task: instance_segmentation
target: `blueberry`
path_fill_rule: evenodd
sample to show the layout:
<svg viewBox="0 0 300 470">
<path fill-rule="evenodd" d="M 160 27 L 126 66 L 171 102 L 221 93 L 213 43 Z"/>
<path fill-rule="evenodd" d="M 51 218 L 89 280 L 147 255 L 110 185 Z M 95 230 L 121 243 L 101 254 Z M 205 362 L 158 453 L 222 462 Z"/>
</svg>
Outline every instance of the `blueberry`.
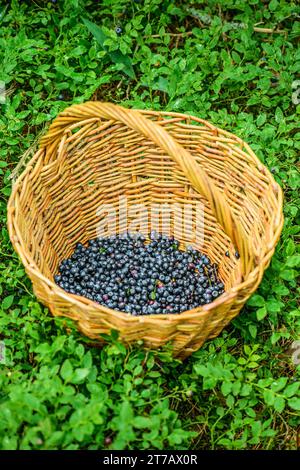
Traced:
<svg viewBox="0 0 300 470">
<path fill-rule="evenodd" d="M 122 33 L 122 28 L 119 26 L 118 25 L 115 29 L 116 34 L 119 35 Z"/>
<path fill-rule="evenodd" d="M 203 255 L 201 259 L 202 263 L 206 266 L 208 266 L 210 263 L 210 261 L 207 256 Z"/>
<path fill-rule="evenodd" d="M 206 303 L 210 303 L 212 300 L 212 296 L 209 294 L 204 294 L 204 296 L 203 296 Z"/>
<path fill-rule="evenodd" d="M 211 263 L 208 257 L 191 247 L 187 253 L 179 250 L 179 242 L 170 237 L 154 232 L 150 232 L 150 244 L 145 244 L 145 237 L 138 233 L 114 236 L 89 240 L 86 247 L 79 242 L 76 246 L 74 252 L 70 258 L 62 261 L 59 267 L 59 273 L 54 276 L 54 281 L 62 288 L 71 294 L 84 296 L 107 307 L 135 315 L 162 314 L 177 314 L 183 311 L 192 309 L 210 302 L 224 292 L 224 285 L 218 278 L 218 267 L 215 263 Z"/>
</svg>

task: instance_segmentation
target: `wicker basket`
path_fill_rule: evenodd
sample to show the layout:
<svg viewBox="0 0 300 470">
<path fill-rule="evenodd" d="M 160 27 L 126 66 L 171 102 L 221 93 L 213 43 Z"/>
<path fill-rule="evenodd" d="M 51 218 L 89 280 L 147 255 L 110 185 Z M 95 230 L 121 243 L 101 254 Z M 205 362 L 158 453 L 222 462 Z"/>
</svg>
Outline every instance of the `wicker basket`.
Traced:
<svg viewBox="0 0 300 470">
<path fill-rule="evenodd" d="M 41 139 L 40 150 L 36 153 L 14 185 L 8 206 L 8 225 L 12 244 L 19 255 L 32 282 L 35 295 L 56 315 L 69 317 L 76 321 L 79 329 L 87 336 L 102 341 L 100 334 L 116 329 L 125 343 L 143 339 L 146 347 L 156 348 L 172 340 L 175 355 L 184 358 L 200 347 L 206 339 L 217 336 L 224 327 L 239 311 L 261 281 L 264 271 L 268 266 L 283 225 L 282 204 L 282 191 L 269 172 L 260 162 L 248 145 L 237 137 L 201 119 L 183 114 L 130 110 L 108 103 L 88 102 L 69 107 L 56 118 L 46 135 Z M 175 315 L 163 315 L 133 316 L 104 307 L 85 298 L 67 293 L 54 283 L 53 277 L 61 260 L 70 256 L 77 242 L 84 242 L 97 236 L 97 228 L 102 219 L 98 209 L 108 203 L 118 211 L 120 196 L 125 196 L 131 205 L 140 204 L 149 207 L 154 204 L 171 203 L 181 207 L 188 204 L 191 208 L 191 233 L 195 227 L 196 203 L 202 203 L 204 210 L 204 246 L 198 247 L 219 265 L 219 274 L 225 285 L 226 292 L 210 304 Z M 118 233 L 128 229 L 119 221 L 117 225 Z M 191 242 L 184 234 L 180 240 L 183 246 Z M 175 233 L 176 221 L 175 215 L 170 230 Z M 240 256 L 238 260 L 235 255 L 236 249 Z"/>
</svg>

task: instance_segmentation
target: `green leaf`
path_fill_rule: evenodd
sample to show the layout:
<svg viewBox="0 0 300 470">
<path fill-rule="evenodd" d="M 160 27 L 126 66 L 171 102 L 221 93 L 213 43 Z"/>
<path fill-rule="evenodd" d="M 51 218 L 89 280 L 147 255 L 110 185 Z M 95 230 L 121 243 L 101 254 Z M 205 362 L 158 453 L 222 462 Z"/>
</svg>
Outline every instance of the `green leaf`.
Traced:
<svg viewBox="0 0 300 470">
<path fill-rule="evenodd" d="M 88 375 L 90 371 L 90 369 L 86 368 L 77 368 L 74 373 L 72 379 L 72 383 L 77 384 L 83 382 Z"/>
<path fill-rule="evenodd" d="M 85 25 L 95 38 L 102 49 L 106 51 L 110 57 L 112 61 L 116 64 L 122 64 L 122 69 L 130 78 L 134 79 L 136 78 L 134 70 L 132 66 L 131 60 L 128 55 L 124 55 L 121 51 L 108 51 L 107 47 L 104 45 L 105 41 L 109 39 L 108 37 L 99 26 L 92 22 L 86 19 L 82 19 Z"/>
<path fill-rule="evenodd" d="M 281 308 L 284 307 L 284 304 L 280 301 L 274 298 L 272 299 L 267 300 L 266 304 L 267 310 L 270 313 L 275 313 L 280 312 Z"/>
<path fill-rule="evenodd" d="M 290 256 L 294 254 L 296 247 L 294 241 L 291 239 L 289 239 L 287 244 L 285 250 L 287 256 Z"/>
<path fill-rule="evenodd" d="M 230 382 L 223 382 L 221 386 L 221 390 L 224 396 L 230 395 L 228 394 L 231 393 L 232 387 L 232 383 Z"/>
<path fill-rule="evenodd" d="M 279 274 L 281 278 L 287 281 L 291 281 L 295 279 L 296 275 L 295 271 L 291 269 L 284 269 L 286 270 L 282 270 Z"/>
<path fill-rule="evenodd" d="M 252 389 L 252 386 L 250 384 L 244 383 L 242 386 L 240 393 L 241 396 L 247 396 L 251 393 Z M 255 414 L 254 415 L 255 417 Z"/>
<path fill-rule="evenodd" d="M 281 123 L 284 119 L 284 116 L 281 109 L 278 107 L 277 106 L 275 113 L 275 119 L 277 123 Z"/>
<path fill-rule="evenodd" d="M 161 91 L 165 93 L 170 94 L 170 86 L 168 80 L 165 78 L 160 76 L 157 82 L 153 84 L 153 89 Z"/>
<path fill-rule="evenodd" d="M 252 337 L 252 338 L 256 338 L 257 334 L 257 329 L 256 325 L 251 324 L 248 328 L 249 328 L 249 331 Z"/>
<path fill-rule="evenodd" d="M 151 422 L 152 422 L 150 418 L 148 417 L 147 417 L 138 416 L 133 419 L 133 425 L 134 427 L 139 429 L 146 428 L 151 428 Z"/>
<path fill-rule="evenodd" d="M 241 357 L 239 358 L 238 359 L 238 363 L 241 365 L 245 365 L 247 362 L 245 358 Z"/>
<path fill-rule="evenodd" d="M 156 371 L 152 371 L 148 373 L 148 376 L 153 378 L 157 378 L 161 376 L 160 372 Z"/>
<path fill-rule="evenodd" d="M 65 382 L 69 382 L 71 380 L 73 373 L 73 368 L 71 362 L 67 359 L 66 359 L 63 364 L 60 372 L 61 376 L 64 380 Z"/>
<path fill-rule="evenodd" d="M 256 416 L 256 414 L 253 408 L 246 408 L 246 414 L 252 418 L 255 418 Z"/>
<path fill-rule="evenodd" d="M 262 296 L 258 294 L 255 294 L 248 300 L 247 305 L 253 307 L 262 307 L 265 305 L 265 301 L 263 297 Z"/>
<path fill-rule="evenodd" d="M 120 353 L 124 355 L 126 355 L 127 352 L 126 347 L 126 346 L 118 341 L 118 342 L 115 343 L 115 345 Z"/>
<path fill-rule="evenodd" d="M 258 437 L 259 437 L 261 433 L 262 427 L 261 421 L 253 421 L 255 422 L 251 423 L 251 428 L 253 436 Z"/>
<path fill-rule="evenodd" d="M 272 383 L 271 388 L 273 391 L 278 392 L 284 388 L 287 382 L 288 378 L 286 377 L 280 377 L 278 380 Z"/>
<path fill-rule="evenodd" d="M 13 303 L 14 299 L 14 295 L 10 295 L 6 297 L 5 297 L 2 302 L 2 307 L 4 310 L 10 308 Z"/>
<path fill-rule="evenodd" d="M 258 321 L 262 320 L 267 314 L 267 310 L 265 306 L 261 308 L 256 311 L 256 314 Z"/>
<path fill-rule="evenodd" d="M 300 398 L 297 397 L 293 397 L 288 400 L 288 404 L 293 410 L 300 411 Z"/>
<path fill-rule="evenodd" d="M 234 397 L 231 395 L 229 395 L 226 400 L 226 403 L 229 408 L 232 408 L 234 405 Z"/>
<path fill-rule="evenodd" d="M 207 377 L 209 374 L 207 367 L 203 365 L 199 364 L 195 364 L 194 366 L 195 372 L 199 375 L 204 376 L 202 377 Z"/>
<path fill-rule="evenodd" d="M 242 383 L 240 381 L 236 381 L 232 383 L 232 392 L 234 396 L 237 396 L 239 393 L 241 389 Z"/>
<path fill-rule="evenodd" d="M 277 341 L 282 338 L 282 333 L 277 331 L 275 331 L 271 336 L 271 343 L 272 345 L 276 344 Z"/>
<path fill-rule="evenodd" d="M 118 346 L 119 343 L 115 343 L 117 344 L 113 344 L 108 347 L 107 354 L 111 356 L 115 355 L 119 356 L 118 355 L 122 354 L 122 352 Z"/>
<path fill-rule="evenodd" d="M 290 256 L 287 258 L 286 265 L 289 267 L 299 267 L 300 265 L 300 254 L 295 254 L 297 255 Z"/>
<path fill-rule="evenodd" d="M 296 189 L 300 188 L 300 175 L 299 171 L 295 170 L 291 170 L 289 176 L 289 185 L 290 185 L 292 189 L 296 190 Z"/>
<path fill-rule="evenodd" d="M 275 11 L 277 9 L 278 5 L 278 0 L 271 0 L 271 2 L 269 4 L 269 10 L 271 11 Z"/>
<path fill-rule="evenodd" d="M 92 364 L 92 356 L 90 351 L 89 351 L 84 355 L 81 365 L 85 368 L 91 368 Z M 109 339 L 109 336 L 108 337 Z"/>
<path fill-rule="evenodd" d="M 261 113 L 263 114 L 259 114 L 258 119 L 257 117 L 256 123 L 258 127 L 262 126 L 266 121 L 267 117 L 266 113 Z"/>
<path fill-rule="evenodd" d="M 296 394 L 299 388 L 300 384 L 300 382 L 294 382 L 286 387 L 283 393 L 285 397 L 289 398 Z"/>
<path fill-rule="evenodd" d="M 275 395 L 273 391 L 266 389 L 268 390 L 264 390 L 263 394 L 265 402 L 268 406 L 273 406 L 274 404 L 275 399 Z"/>
<path fill-rule="evenodd" d="M 130 401 L 124 400 L 121 406 L 120 415 L 120 425 L 122 422 L 122 425 L 129 425 L 131 426 L 133 418 L 133 410 L 131 404 L 128 402 Z"/>
<path fill-rule="evenodd" d="M 273 290 L 276 294 L 280 295 L 284 295 L 285 296 L 289 294 L 289 289 L 285 286 L 282 284 L 278 284 L 280 285 L 273 286 Z"/>
</svg>

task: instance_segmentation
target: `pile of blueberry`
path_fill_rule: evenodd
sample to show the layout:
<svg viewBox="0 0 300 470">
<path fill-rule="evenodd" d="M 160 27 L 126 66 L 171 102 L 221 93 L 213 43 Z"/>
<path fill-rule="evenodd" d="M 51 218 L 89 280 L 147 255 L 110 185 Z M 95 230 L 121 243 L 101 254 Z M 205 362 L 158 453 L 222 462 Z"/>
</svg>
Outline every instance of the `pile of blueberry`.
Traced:
<svg viewBox="0 0 300 470">
<path fill-rule="evenodd" d="M 59 274 L 55 276 L 55 282 L 67 292 L 85 297 L 113 309 L 136 315 L 179 313 L 212 302 L 224 292 L 224 284 L 218 279 L 217 265 L 211 263 L 208 257 L 195 249 L 189 247 L 186 252 L 179 249 L 179 242 L 172 237 L 151 232 L 150 237 L 150 242 L 146 243 L 144 236 L 138 233 L 134 234 L 127 233 L 121 235 L 90 240 L 87 247 L 78 243 L 72 256 L 61 263 L 59 267 Z"/>
</svg>

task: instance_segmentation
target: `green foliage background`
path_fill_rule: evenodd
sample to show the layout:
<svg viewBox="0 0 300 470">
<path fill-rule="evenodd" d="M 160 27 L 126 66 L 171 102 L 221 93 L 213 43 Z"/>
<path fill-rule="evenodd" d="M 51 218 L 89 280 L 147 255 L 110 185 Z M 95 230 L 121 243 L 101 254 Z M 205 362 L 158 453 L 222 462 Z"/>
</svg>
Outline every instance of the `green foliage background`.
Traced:
<svg viewBox="0 0 300 470">
<path fill-rule="evenodd" d="M 272 449 L 295 449 L 300 420 L 299 367 L 292 360 L 292 344 L 299 336 L 299 288 L 297 284 L 300 262 L 299 246 L 296 242 L 299 231 L 299 150 L 300 146 L 298 88 L 300 65 L 299 34 L 300 7 L 297 1 L 273 0 L 208 0 L 204 2 L 155 0 L 136 1 L 110 0 L 20 1 L 0 1 L 0 78 L 6 85 L 6 102 L 0 105 L 0 213 L 1 235 L 0 260 L 0 337 L 6 348 L 6 357 L 0 365 L 0 449 Z M 11 187 L 11 173 L 23 154 L 30 156 L 36 147 L 37 139 L 57 113 L 72 103 L 78 103 L 89 99 L 101 99 L 139 108 L 163 109 L 191 113 L 235 133 L 248 142 L 263 162 L 270 168 L 285 193 L 285 226 L 276 253 L 260 287 L 238 318 L 216 339 L 210 342 L 183 363 L 173 360 L 169 349 L 147 353 L 140 345 L 127 349 L 119 343 L 115 332 L 103 349 L 96 348 L 68 323 L 68 335 L 65 319 L 54 319 L 35 299 L 28 279 L 10 244 L 6 227 L 6 206 Z M 271 34 L 257 31 L 259 27 L 285 31 Z M 119 37 L 115 32 L 116 25 L 124 30 Z"/>
</svg>

